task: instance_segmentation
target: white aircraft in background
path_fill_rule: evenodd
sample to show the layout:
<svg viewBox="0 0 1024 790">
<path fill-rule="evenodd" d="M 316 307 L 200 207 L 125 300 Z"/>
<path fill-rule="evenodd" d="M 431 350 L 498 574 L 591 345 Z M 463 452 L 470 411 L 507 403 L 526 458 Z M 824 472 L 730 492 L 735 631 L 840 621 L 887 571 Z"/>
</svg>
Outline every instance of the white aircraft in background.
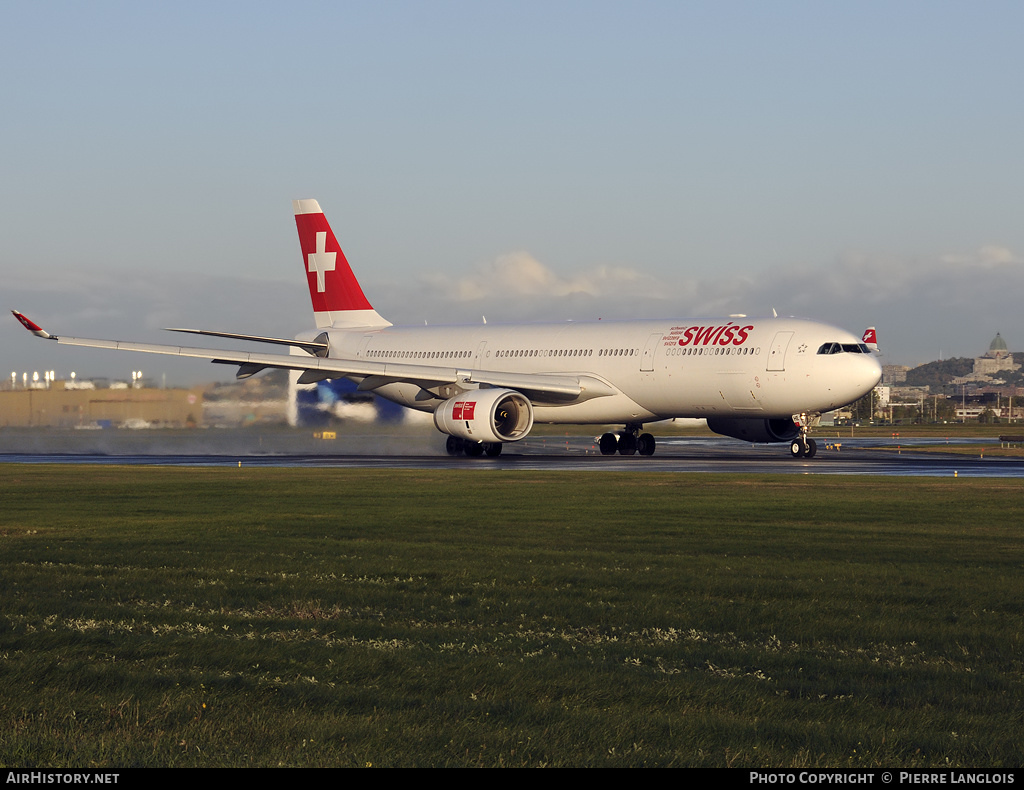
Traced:
<svg viewBox="0 0 1024 790">
<path fill-rule="evenodd" d="M 346 377 L 365 390 L 413 409 L 433 413 L 436 427 L 447 436 L 448 454 L 499 455 L 504 444 L 524 439 L 535 423 L 623 425 L 623 430 L 600 437 L 602 454 L 653 455 L 656 440 L 642 425 L 671 418 L 705 418 L 711 431 L 749 442 L 786 442 L 793 457 L 814 457 L 817 444 L 807 435 L 822 413 L 850 404 L 868 393 L 880 381 L 880 362 L 864 342 L 842 329 L 797 318 L 749 318 L 743 315 L 710 318 L 499 325 L 396 327 L 379 315 L 365 297 L 317 201 L 297 200 L 292 203 L 317 327 L 289 339 L 190 329 L 169 330 L 291 347 L 288 354 L 247 352 L 53 336 L 15 310 L 14 315 L 33 334 L 64 344 L 200 358 L 239 366 L 237 378 L 245 378 L 270 367 L 301 371 L 300 384 Z"/>
</svg>

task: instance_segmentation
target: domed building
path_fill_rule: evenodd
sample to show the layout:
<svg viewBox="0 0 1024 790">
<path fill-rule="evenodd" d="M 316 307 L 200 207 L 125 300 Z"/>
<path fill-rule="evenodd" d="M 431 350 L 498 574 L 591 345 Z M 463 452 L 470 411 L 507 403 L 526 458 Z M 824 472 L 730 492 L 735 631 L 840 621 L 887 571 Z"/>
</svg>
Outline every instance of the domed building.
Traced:
<svg viewBox="0 0 1024 790">
<path fill-rule="evenodd" d="M 956 377 L 951 380 L 954 385 L 975 384 L 982 385 L 1000 383 L 995 377 L 1003 371 L 1015 371 L 1020 369 L 1021 365 L 1014 363 L 1013 356 L 1009 351 L 1005 341 L 998 332 L 990 344 L 989 349 L 985 354 L 974 359 L 973 372 L 963 377 Z"/>
<path fill-rule="evenodd" d="M 998 332 L 990 344 L 988 352 L 984 355 L 974 360 L 974 377 L 988 377 L 1004 370 L 1018 370 L 1021 366 L 1014 364 L 1013 356 L 1008 350 L 1007 344 Z"/>
</svg>

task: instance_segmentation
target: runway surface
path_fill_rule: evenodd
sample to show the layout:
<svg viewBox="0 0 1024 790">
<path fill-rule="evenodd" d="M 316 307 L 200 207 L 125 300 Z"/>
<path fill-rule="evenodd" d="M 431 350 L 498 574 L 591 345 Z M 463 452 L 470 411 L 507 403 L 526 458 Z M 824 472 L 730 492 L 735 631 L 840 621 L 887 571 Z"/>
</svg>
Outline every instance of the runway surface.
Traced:
<svg viewBox="0 0 1024 790">
<path fill-rule="evenodd" d="M 213 432 L 158 436 L 150 432 L 119 432 L 109 435 L 55 434 L 4 434 L 0 434 L 0 463 L 47 463 L 189 466 L 239 466 L 406 469 L 632 471 L 636 472 L 919 476 L 1024 477 L 1024 458 L 1001 458 L 983 454 L 999 441 L 991 438 L 949 440 L 941 438 L 903 440 L 897 450 L 891 438 L 830 439 L 818 436 L 819 451 L 815 459 L 791 459 L 787 445 L 751 445 L 725 438 L 685 437 L 659 438 L 655 456 L 601 456 L 590 437 L 538 437 L 505 446 L 503 454 L 496 458 L 450 457 L 443 453 L 440 434 L 367 433 L 343 435 L 329 441 L 312 441 L 308 433 Z M 943 451 L 954 446 L 967 450 L 962 454 Z"/>
</svg>

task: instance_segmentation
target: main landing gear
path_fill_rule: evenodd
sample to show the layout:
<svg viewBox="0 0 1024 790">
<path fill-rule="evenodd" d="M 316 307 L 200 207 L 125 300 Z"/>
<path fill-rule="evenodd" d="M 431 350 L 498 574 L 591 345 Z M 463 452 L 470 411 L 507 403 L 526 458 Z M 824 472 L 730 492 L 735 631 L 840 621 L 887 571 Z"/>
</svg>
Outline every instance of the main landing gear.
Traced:
<svg viewBox="0 0 1024 790">
<path fill-rule="evenodd" d="M 446 450 L 449 456 L 455 456 L 463 454 L 470 457 L 480 457 L 485 455 L 489 457 L 495 457 L 501 454 L 503 445 L 499 442 L 478 442 L 464 439 L 453 436 L 448 436 L 446 443 Z"/>
<path fill-rule="evenodd" d="M 599 439 L 599 447 L 602 455 L 613 455 L 617 452 L 622 455 L 633 455 L 638 453 L 645 456 L 653 455 L 656 448 L 656 441 L 654 436 L 649 433 L 640 433 L 643 425 L 637 424 L 627 424 L 624 431 L 617 433 L 606 433 Z"/>
</svg>

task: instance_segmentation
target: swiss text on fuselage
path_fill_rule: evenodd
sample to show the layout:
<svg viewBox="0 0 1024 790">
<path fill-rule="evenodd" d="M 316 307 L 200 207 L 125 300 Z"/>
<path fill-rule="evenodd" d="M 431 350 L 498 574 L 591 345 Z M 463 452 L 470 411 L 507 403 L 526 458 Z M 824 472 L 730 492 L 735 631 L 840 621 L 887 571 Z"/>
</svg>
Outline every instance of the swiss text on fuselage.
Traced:
<svg viewBox="0 0 1024 790">
<path fill-rule="evenodd" d="M 722 326 L 690 327 L 684 330 L 678 340 L 678 346 L 697 345 L 716 345 L 725 346 L 729 345 L 740 346 L 746 342 L 749 333 L 754 327 L 750 325 L 740 327 L 731 323 Z"/>
</svg>

